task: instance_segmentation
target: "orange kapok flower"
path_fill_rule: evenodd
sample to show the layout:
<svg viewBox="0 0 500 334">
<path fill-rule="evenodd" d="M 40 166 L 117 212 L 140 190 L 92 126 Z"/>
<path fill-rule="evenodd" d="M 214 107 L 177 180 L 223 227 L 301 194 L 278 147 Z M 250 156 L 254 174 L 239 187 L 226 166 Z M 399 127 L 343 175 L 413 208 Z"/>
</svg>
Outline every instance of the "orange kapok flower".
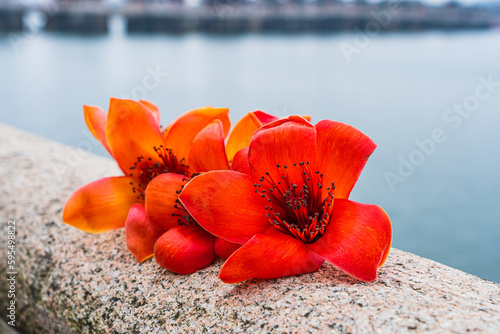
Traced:
<svg viewBox="0 0 500 334">
<path fill-rule="evenodd" d="M 125 226 L 128 250 L 141 262 L 153 256 L 162 267 L 181 274 L 192 273 L 212 263 L 217 255 L 226 259 L 241 245 L 214 236 L 199 226 L 178 200 L 178 196 L 184 185 L 198 174 L 213 170 L 229 170 L 232 164 L 233 169 L 242 171 L 248 169 L 248 164 L 238 164 L 242 159 L 233 160 L 236 155 L 244 156 L 245 150 L 237 151 L 249 145 L 253 133 L 261 126 L 278 119 L 261 111 L 250 112 L 237 123 L 225 146 L 224 141 L 229 128 L 228 109 L 203 108 L 188 112 L 173 122 L 162 132 L 159 125 L 160 115 L 158 108 L 149 102 L 112 99 L 108 116 L 98 107 L 84 107 L 86 121 L 90 130 L 116 160 L 124 173 L 121 177 L 105 178 L 92 183 L 76 191 L 67 202 L 63 215 L 64 222 L 89 232 L 98 233 Z"/>
<path fill-rule="evenodd" d="M 179 198 L 185 208 L 196 221 L 211 234 L 231 242 L 244 244 L 230 256 L 221 268 L 219 276 L 225 283 L 237 283 L 253 278 L 267 279 L 317 271 L 325 259 L 342 270 L 361 280 L 372 281 L 376 278 L 378 269 L 384 262 L 389 252 L 392 239 L 391 222 L 384 210 L 378 206 L 358 203 L 347 199 L 369 157 L 377 146 L 372 140 L 354 127 L 338 122 L 324 120 L 314 126 L 300 116 L 291 116 L 284 120 L 277 120 L 261 128 L 254 134 L 248 149 L 239 151 L 235 156 L 233 165 L 244 166 L 237 171 L 211 171 L 192 179 L 183 189 Z"/>
<path fill-rule="evenodd" d="M 160 115 L 158 108 L 148 101 L 138 101 L 111 99 L 108 115 L 98 107 L 84 106 L 85 121 L 91 132 L 102 144 L 116 161 L 125 175 L 103 178 L 80 188 L 68 199 L 63 212 L 63 221 L 86 232 L 100 233 L 119 228 L 126 227 L 127 245 L 132 254 L 141 262 L 152 256 L 155 241 L 165 232 L 159 224 L 151 222 L 146 210 L 146 190 L 150 182 L 161 175 L 169 175 L 173 178 L 189 179 L 196 171 L 188 165 L 203 166 L 197 159 L 197 155 L 191 154 L 193 142 L 199 133 L 213 122 L 217 122 L 224 137 L 229 131 L 230 123 L 227 109 L 210 107 L 192 110 L 186 113 L 173 122 L 163 131 L 159 125 Z M 180 191 L 180 187 L 173 192 Z"/>
</svg>

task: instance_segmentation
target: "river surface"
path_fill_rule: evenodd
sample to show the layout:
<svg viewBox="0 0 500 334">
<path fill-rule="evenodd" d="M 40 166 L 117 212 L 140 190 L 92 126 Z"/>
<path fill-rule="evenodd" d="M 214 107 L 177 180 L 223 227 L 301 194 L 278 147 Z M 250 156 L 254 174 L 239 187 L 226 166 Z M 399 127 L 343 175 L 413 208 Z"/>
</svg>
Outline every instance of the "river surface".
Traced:
<svg viewBox="0 0 500 334">
<path fill-rule="evenodd" d="M 394 230 L 394 247 L 426 257 L 493 281 L 500 281 L 500 31 L 447 33 L 433 32 L 408 34 L 394 33 L 360 37 L 354 33 L 323 35 L 261 35 L 215 36 L 192 34 L 178 36 L 166 35 L 126 35 L 114 29 L 109 35 L 91 36 L 41 33 L 0 35 L 0 121 L 60 142 L 88 149 L 97 154 L 107 155 L 94 140 L 90 146 L 82 110 L 82 104 L 99 105 L 107 109 L 110 97 L 144 98 L 152 101 L 162 109 L 162 123 L 166 124 L 182 112 L 205 105 L 230 107 L 233 123 L 248 111 L 259 109 L 281 116 L 298 113 L 311 115 L 314 122 L 327 118 L 349 123 L 367 133 L 379 146 L 371 157 L 351 196 L 353 200 L 381 205 L 390 215 Z"/>
</svg>

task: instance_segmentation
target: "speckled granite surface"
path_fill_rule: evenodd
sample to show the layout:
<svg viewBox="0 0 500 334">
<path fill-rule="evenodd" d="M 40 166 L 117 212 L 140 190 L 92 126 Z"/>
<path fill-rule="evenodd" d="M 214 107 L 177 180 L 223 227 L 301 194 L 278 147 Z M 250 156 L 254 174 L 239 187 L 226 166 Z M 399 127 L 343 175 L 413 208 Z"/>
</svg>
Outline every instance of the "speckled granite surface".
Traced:
<svg viewBox="0 0 500 334">
<path fill-rule="evenodd" d="M 393 249 L 386 263 L 379 271 L 379 279 L 372 283 L 360 283 L 325 263 L 317 273 L 266 281 L 257 280 L 238 285 L 227 285 L 216 279 L 220 262 L 200 272 L 187 276 L 180 276 L 161 269 L 151 260 L 139 265 L 126 250 L 123 230 L 96 236 L 87 234 L 61 223 L 61 213 L 65 200 L 78 187 L 103 176 L 118 175 L 118 169 L 113 161 L 55 143 L 0 124 L 0 208 L 2 224 L 0 255 L 0 309 L 5 310 L 8 301 L 6 297 L 6 221 L 15 219 L 17 228 L 17 330 L 22 333 L 217 333 L 225 332 L 300 333 L 326 332 L 341 333 L 403 333 L 442 332 L 461 333 L 472 331 L 500 333 L 500 285 L 411 254 Z M 81 143 L 87 149 L 90 143 Z"/>
</svg>

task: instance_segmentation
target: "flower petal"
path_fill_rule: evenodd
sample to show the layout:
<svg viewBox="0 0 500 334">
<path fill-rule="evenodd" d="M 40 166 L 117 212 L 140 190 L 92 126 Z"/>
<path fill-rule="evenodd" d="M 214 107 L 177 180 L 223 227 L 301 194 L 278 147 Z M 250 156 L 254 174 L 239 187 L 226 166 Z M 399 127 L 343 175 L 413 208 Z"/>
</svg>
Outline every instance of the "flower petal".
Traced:
<svg viewBox="0 0 500 334">
<path fill-rule="evenodd" d="M 148 259 L 154 255 L 154 246 L 156 241 L 165 231 L 156 229 L 150 222 L 148 218 L 143 204 L 134 204 L 129 211 L 125 225 L 127 245 L 128 249 L 140 263 Z"/>
<path fill-rule="evenodd" d="M 63 221 L 66 223 L 86 232 L 96 233 L 100 233 L 119 228 L 124 227 L 125 223 L 130 207 L 135 203 L 139 202 L 137 195 L 133 193 L 130 183 L 132 179 L 128 177 L 111 177 L 101 179 L 84 186 L 73 193 L 66 203 L 63 212 Z"/>
<path fill-rule="evenodd" d="M 279 118 L 273 115 L 267 113 L 260 110 L 257 110 L 251 113 L 254 115 L 255 115 L 261 124 L 261 126 L 268 124 L 279 119 Z"/>
<path fill-rule="evenodd" d="M 185 186 L 179 198 L 186 209 L 201 226 L 214 235 L 236 243 L 244 243 L 257 233 L 262 233 L 269 225 L 266 215 L 266 209 L 267 201 L 255 193 L 254 183 L 248 175 L 232 171 L 211 171 L 194 178 Z"/>
<path fill-rule="evenodd" d="M 392 240 L 392 229 L 390 219 L 383 209 L 378 206 L 358 203 L 345 199 L 336 199 L 333 210 L 332 219 L 325 234 L 314 243 L 307 244 L 307 247 L 339 268 L 357 278 L 366 281 L 372 281 L 376 279 L 378 269 L 387 256 Z"/>
<path fill-rule="evenodd" d="M 219 119 L 222 123 L 225 137 L 229 131 L 230 126 L 229 111 L 227 108 L 217 108 L 207 107 L 189 111 L 180 117 L 170 125 L 167 127 L 168 131 L 166 131 L 166 146 L 174 152 L 178 156 L 179 160 L 183 158 L 188 160 L 190 147 L 193 140 L 198 133 L 209 124 L 216 119 Z"/>
<path fill-rule="evenodd" d="M 107 115 L 100 107 L 94 106 L 90 106 L 84 105 L 84 115 L 85 121 L 90 131 L 93 135 L 103 146 L 107 151 L 111 154 L 107 141 L 105 132 L 106 126 Z"/>
<path fill-rule="evenodd" d="M 238 283 L 253 278 L 268 279 L 301 274 L 317 271 L 325 259 L 312 252 L 300 241 L 292 237 L 278 231 L 274 228 L 270 228 L 274 230 L 268 234 L 257 234 L 229 257 L 220 270 L 219 277 L 224 283 Z"/>
<path fill-rule="evenodd" d="M 165 128 L 162 133 L 163 133 L 163 137 L 166 139 L 168 135 L 168 133 L 176 121 L 175 119 L 174 121 L 170 122 Z"/>
<path fill-rule="evenodd" d="M 160 117 L 161 117 L 159 108 L 154 104 L 146 100 L 139 100 L 139 102 L 148 108 L 151 113 L 152 113 L 158 124 L 162 124 L 160 122 Z"/>
<path fill-rule="evenodd" d="M 191 171 L 198 172 L 206 172 L 212 170 L 229 170 L 229 165 L 225 149 L 223 127 L 221 120 L 216 119 L 208 125 L 201 131 L 197 134 L 192 143 L 191 149 L 189 153 L 189 165 Z"/>
<path fill-rule="evenodd" d="M 235 243 L 233 243 L 221 238 L 216 238 L 214 246 L 215 251 L 217 255 L 221 258 L 225 260 L 231 256 L 234 251 L 235 251 L 241 247 L 241 244 Z"/>
<path fill-rule="evenodd" d="M 155 259 L 160 266 L 179 274 L 190 274 L 207 266 L 213 262 L 216 256 L 214 248 L 215 237 L 211 235 L 200 227 L 186 226 L 177 226 L 164 233 L 157 241 L 155 245 Z"/>
<path fill-rule="evenodd" d="M 248 158 L 248 153 L 249 149 L 250 148 L 246 147 L 237 152 L 235 156 L 234 157 L 232 165 L 232 170 L 247 174 L 247 175 L 252 176 Z"/>
<path fill-rule="evenodd" d="M 147 186 L 145 194 L 145 208 L 150 221 L 159 229 L 166 231 L 178 225 L 178 216 L 182 216 L 185 211 L 175 207 L 179 194 L 182 189 L 183 185 L 187 183 L 188 179 L 182 175 L 174 173 L 165 173 L 157 176 Z"/>
<path fill-rule="evenodd" d="M 163 145 L 164 141 L 160 128 L 153 114 L 143 104 L 129 100 L 111 99 L 106 128 L 106 135 L 108 143 L 114 157 L 119 165 L 125 173 L 130 173 L 136 178 L 139 172 L 137 169 L 132 171 L 130 169 L 137 161 L 139 157 L 144 157 L 145 160 L 152 158 L 151 163 L 162 162 L 154 148 Z"/>
<path fill-rule="evenodd" d="M 298 184 L 303 183 L 302 169 L 296 164 L 303 162 L 309 162 L 312 164 L 306 168 L 317 170 L 316 163 L 316 133 L 314 127 L 308 122 L 300 116 L 290 116 L 288 119 L 278 120 L 260 128 L 254 135 L 250 144 L 249 151 L 249 161 L 254 180 L 258 180 L 264 176 L 266 181 L 273 184 L 277 184 L 281 179 L 284 174 L 288 175 L 288 181 Z"/>
<path fill-rule="evenodd" d="M 243 148 L 248 147 L 251 139 L 256 130 L 257 130 L 262 126 L 278 119 L 274 116 L 258 110 L 259 111 L 250 112 L 239 120 L 234 127 L 229 136 L 227 141 L 226 148 L 227 155 L 229 160 L 232 161 L 236 153 Z"/>
<path fill-rule="evenodd" d="M 324 120 L 316 124 L 317 138 L 317 147 L 320 166 L 320 171 L 324 173 L 324 183 L 327 184 L 335 183 L 335 198 L 348 198 L 351 191 L 359 177 L 360 174 L 369 157 L 377 146 L 370 138 L 360 131 L 353 127 L 343 123 L 328 120 Z"/>
</svg>

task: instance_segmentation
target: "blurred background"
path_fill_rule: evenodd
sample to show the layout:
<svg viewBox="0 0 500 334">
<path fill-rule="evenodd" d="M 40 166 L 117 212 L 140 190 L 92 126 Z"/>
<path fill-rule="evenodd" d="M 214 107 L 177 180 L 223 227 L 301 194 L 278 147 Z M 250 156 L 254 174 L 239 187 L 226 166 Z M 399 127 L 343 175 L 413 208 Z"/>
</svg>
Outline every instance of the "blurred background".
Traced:
<svg viewBox="0 0 500 334">
<path fill-rule="evenodd" d="M 394 247 L 423 256 L 493 281 L 500 282 L 500 23 L 500 2 L 473 0 L 445 2 L 439 0 L 415 1 L 265 0 L 65 1 L 0 1 L 0 121 L 85 151 L 107 155 L 87 130 L 83 117 L 82 104 L 97 105 L 107 109 L 110 97 L 151 100 L 161 108 L 163 126 L 185 111 L 207 105 L 230 108 L 233 124 L 247 112 L 260 109 L 280 117 L 292 114 L 311 114 L 313 122 L 327 118 L 349 123 L 369 135 L 379 146 L 371 157 L 351 196 L 353 200 L 381 205 L 390 215 L 394 229 Z"/>
</svg>

